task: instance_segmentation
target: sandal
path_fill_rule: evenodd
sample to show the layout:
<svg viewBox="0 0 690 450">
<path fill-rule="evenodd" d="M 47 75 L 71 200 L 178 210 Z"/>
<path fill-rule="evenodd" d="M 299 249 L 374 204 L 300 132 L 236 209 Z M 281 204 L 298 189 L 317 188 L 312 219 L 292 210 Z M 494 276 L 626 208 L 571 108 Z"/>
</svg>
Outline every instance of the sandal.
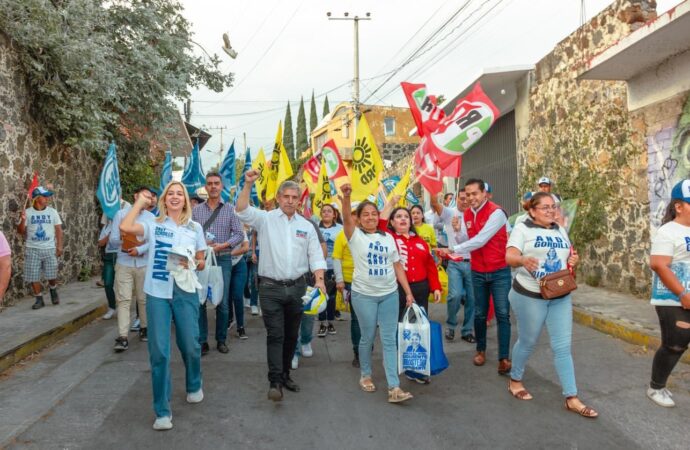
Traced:
<svg viewBox="0 0 690 450">
<path fill-rule="evenodd" d="M 509 382 L 508 389 L 511 395 L 520 400 L 531 400 L 534 398 L 533 397 L 526 389 L 522 389 L 516 392 L 512 390 L 511 385 L 511 381 L 515 381 L 511 379 Z"/>
<path fill-rule="evenodd" d="M 373 382 L 372 381 L 371 377 L 361 377 L 359 383 L 360 387 L 363 391 L 368 392 L 375 392 L 376 388 Z"/>
<path fill-rule="evenodd" d="M 566 410 L 576 413 L 584 417 L 589 418 L 594 418 L 598 417 L 598 412 L 592 408 L 584 405 L 582 408 L 578 409 L 569 405 L 569 400 L 577 397 L 570 397 L 565 399 L 565 406 Z"/>
<path fill-rule="evenodd" d="M 403 402 L 414 397 L 411 393 L 403 391 L 400 387 L 396 387 L 388 390 L 388 402 L 393 403 L 398 403 Z"/>
</svg>

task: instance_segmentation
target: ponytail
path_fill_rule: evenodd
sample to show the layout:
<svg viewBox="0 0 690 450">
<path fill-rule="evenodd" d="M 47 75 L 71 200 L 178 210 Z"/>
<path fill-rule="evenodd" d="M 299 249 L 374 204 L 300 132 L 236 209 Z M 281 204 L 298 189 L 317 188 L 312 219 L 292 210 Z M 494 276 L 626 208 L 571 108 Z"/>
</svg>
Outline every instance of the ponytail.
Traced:
<svg viewBox="0 0 690 450">
<path fill-rule="evenodd" d="M 683 201 L 679 199 L 673 199 L 669 204 L 667 207 L 666 211 L 661 223 L 663 225 L 674 220 L 675 220 L 676 216 L 677 216 L 676 209 L 676 205 Z"/>
</svg>

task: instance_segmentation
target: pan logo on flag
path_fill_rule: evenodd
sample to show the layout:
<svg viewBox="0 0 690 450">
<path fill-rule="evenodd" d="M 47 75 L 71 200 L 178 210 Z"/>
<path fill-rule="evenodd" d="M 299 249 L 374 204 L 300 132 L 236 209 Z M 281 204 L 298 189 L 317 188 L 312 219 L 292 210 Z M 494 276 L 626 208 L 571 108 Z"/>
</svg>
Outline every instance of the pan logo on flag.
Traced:
<svg viewBox="0 0 690 450">
<path fill-rule="evenodd" d="M 104 200 L 107 206 L 119 205 L 119 188 L 120 184 L 118 170 L 116 164 L 116 160 L 112 158 L 106 159 L 103 171 L 104 175 Z"/>
<path fill-rule="evenodd" d="M 372 148 L 365 138 L 356 141 L 353 151 L 353 166 L 356 171 L 362 173 L 361 178 L 361 183 L 366 184 L 373 180 L 376 176 L 372 154 Z"/>
<path fill-rule="evenodd" d="M 431 139 L 438 149 L 445 153 L 452 155 L 461 155 L 467 151 L 473 145 L 487 132 L 497 117 L 494 117 L 494 110 L 485 103 L 481 102 L 471 102 L 463 100 L 456 108 L 452 116 L 446 118 L 440 125 L 436 132 L 431 135 Z"/>
</svg>

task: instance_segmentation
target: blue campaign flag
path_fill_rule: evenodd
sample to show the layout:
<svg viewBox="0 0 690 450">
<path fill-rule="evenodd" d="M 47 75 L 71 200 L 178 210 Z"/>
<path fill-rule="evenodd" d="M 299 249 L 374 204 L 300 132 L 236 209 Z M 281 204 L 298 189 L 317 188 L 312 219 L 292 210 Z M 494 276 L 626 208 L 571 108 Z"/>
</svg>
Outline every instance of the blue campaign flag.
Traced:
<svg viewBox="0 0 690 450">
<path fill-rule="evenodd" d="M 227 202 L 231 197 L 231 191 L 236 185 L 235 161 L 236 157 L 234 145 L 234 140 L 233 140 L 220 167 L 219 171 L 223 185 L 223 189 L 221 195 L 223 202 Z"/>
<path fill-rule="evenodd" d="M 100 177 L 97 192 L 97 196 L 103 211 L 108 218 L 112 219 L 120 208 L 121 193 L 121 189 L 117 159 L 116 148 L 115 144 L 111 143 L 107 151 Z"/>
<path fill-rule="evenodd" d="M 172 179 L 172 154 L 169 148 L 165 153 L 165 157 L 160 177 L 160 192 L 162 193 L 167 185 Z"/>
<path fill-rule="evenodd" d="M 201 164 L 198 138 L 193 148 L 187 165 L 184 170 L 182 177 L 182 182 L 185 186 L 190 196 L 197 192 L 196 190 L 205 185 L 205 175 Z"/>
<path fill-rule="evenodd" d="M 239 180 L 238 187 L 235 194 L 234 201 L 236 204 L 239 193 L 243 188 L 245 181 L 244 182 L 246 172 L 251 169 L 252 165 L 251 153 L 248 147 L 245 156 L 245 160 L 243 168 L 242 173 Z M 256 184 L 254 184 L 251 191 L 250 196 L 250 201 L 252 205 L 258 207 L 260 203 L 259 200 L 256 189 Z"/>
</svg>

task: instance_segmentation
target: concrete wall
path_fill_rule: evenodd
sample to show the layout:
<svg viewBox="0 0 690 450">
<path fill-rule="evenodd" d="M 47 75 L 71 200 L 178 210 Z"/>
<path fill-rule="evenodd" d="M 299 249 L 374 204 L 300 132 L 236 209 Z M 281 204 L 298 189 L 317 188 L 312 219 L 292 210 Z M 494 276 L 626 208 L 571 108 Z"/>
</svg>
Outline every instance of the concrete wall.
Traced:
<svg viewBox="0 0 690 450">
<path fill-rule="evenodd" d="M 656 16 L 654 1 L 638 0 L 618 0 L 560 43 L 537 64 L 535 71 L 524 82 L 516 109 L 516 131 L 518 135 L 518 165 L 521 192 L 536 189 L 535 180 L 546 174 L 555 180 L 555 189 L 568 198 L 583 198 L 578 219 L 582 230 L 599 222 L 602 232 L 596 239 L 576 241 L 581 257 L 582 281 L 644 296 L 648 292 L 650 276 L 648 265 L 649 243 L 649 201 L 647 181 L 647 153 L 645 124 L 641 120 L 633 121 L 627 109 L 626 86 L 624 82 L 577 81 L 577 77 L 584 69 L 587 60 Z M 587 214 L 588 208 L 599 201 L 603 201 L 604 207 L 596 216 Z M 583 224 L 583 217 L 592 222 Z"/>
<path fill-rule="evenodd" d="M 29 105 L 30 95 L 25 77 L 18 68 L 17 56 L 6 36 L 0 33 L 0 228 L 7 238 L 13 251 L 12 264 L 13 274 L 5 304 L 12 304 L 18 297 L 29 292 L 22 281 L 23 255 L 24 249 L 23 240 L 16 233 L 16 223 L 26 198 L 26 190 L 30 183 L 33 171 L 38 173 L 41 184 L 53 183 L 56 193 L 51 204 L 60 214 L 64 222 L 65 240 L 64 254 L 60 260 L 59 280 L 65 282 L 76 279 L 82 269 L 97 267 L 101 264 L 96 245 L 99 217 L 95 189 L 98 180 L 99 164 L 90 154 L 82 150 L 63 146 L 43 134 L 41 124 L 32 119 Z"/>
</svg>

